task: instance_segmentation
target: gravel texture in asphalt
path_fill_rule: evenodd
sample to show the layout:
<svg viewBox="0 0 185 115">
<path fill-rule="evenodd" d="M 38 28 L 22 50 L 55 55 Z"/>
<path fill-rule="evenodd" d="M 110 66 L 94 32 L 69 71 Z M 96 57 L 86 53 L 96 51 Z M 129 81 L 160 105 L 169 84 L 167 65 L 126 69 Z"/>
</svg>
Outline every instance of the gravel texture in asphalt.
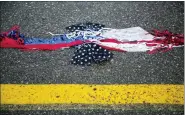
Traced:
<svg viewBox="0 0 185 115">
<path fill-rule="evenodd" d="M 148 110 L 144 111 L 124 111 L 116 110 L 118 111 L 110 110 L 73 110 L 57 111 L 45 111 L 39 110 L 41 111 L 2 111 L 2 114 L 5 115 L 183 115 L 184 113 L 185 112 L 178 111 L 174 112 L 166 111 L 146 111 Z"/>
<path fill-rule="evenodd" d="M 34 83 L 67 83 L 100 84 L 117 84 L 138 83 L 169 84 L 167 83 L 176 84 L 183 84 L 184 80 L 184 48 L 176 48 L 166 53 L 162 53 L 151 55 L 144 53 L 124 53 L 114 52 L 114 59 L 110 62 L 100 65 L 94 65 L 86 67 L 70 65 L 69 61 L 72 57 L 74 51 L 74 47 L 69 49 L 53 51 L 21 51 L 17 49 L 0 49 L 0 65 L 1 83 L 23 83 L 27 84 Z M 17 24 L 21 26 L 21 32 L 30 37 L 38 37 L 47 38 L 52 37 L 46 33 L 48 32 L 57 33 L 65 33 L 65 27 L 78 23 L 88 21 L 103 24 L 110 28 L 125 28 L 139 26 L 149 31 L 153 29 L 167 29 L 170 31 L 177 33 L 184 33 L 184 2 L 124 2 L 118 1 L 116 2 L 0 2 L 0 32 L 4 31 L 10 28 L 12 25 Z M 179 114 L 178 112 L 174 114 Z"/>
<path fill-rule="evenodd" d="M 75 66 L 68 63 L 72 57 L 74 50 L 73 48 L 70 49 L 51 51 L 22 51 L 15 49 L 0 49 L 1 81 L 3 83 L 96 83 L 100 84 L 125 83 L 170 83 L 179 84 L 183 83 L 183 78 L 184 48 L 176 48 L 172 51 L 166 53 L 150 55 L 145 53 L 124 53 L 114 52 L 114 58 L 112 61 L 102 65 L 93 65 L 90 67 Z M 106 25 L 106 27 L 115 28 L 125 28 L 139 26 L 149 31 L 155 28 L 160 29 L 161 27 L 177 33 L 183 33 L 184 27 L 184 2 L 120 2 L 115 2 L 0 2 L 1 19 L 0 17 L 1 26 L 0 24 L 1 31 L 6 30 L 15 24 L 19 24 L 21 28 L 21 32 L 30 37 L 50 37 L 46 32 L 59 33 L 65 33 L 65 27 L 74 24 L 87 21 L 100 23 Z"/>
</svg>

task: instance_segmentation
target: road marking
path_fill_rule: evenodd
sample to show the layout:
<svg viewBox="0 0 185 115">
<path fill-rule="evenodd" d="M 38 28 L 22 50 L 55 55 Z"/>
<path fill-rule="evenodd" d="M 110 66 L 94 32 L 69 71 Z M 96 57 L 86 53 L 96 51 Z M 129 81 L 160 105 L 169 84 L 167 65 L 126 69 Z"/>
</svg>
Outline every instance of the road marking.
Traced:
<svg viewBox="0 0 185 115">
<path fill-rule="evenodd" d="M 146 103 L 155 104 L 184 104 L 184 85 L 177 85 L 167 84 L 163 85 L 155 84 L 123 84 L 117 85 L 119 84 L 107 85 L 99 85 L 91 84 L 93 85 L 85 84 L 27 84 L 29 85 L 23 84 L 1 84 L 1 104 L 148 104 Z"/>
</svg>

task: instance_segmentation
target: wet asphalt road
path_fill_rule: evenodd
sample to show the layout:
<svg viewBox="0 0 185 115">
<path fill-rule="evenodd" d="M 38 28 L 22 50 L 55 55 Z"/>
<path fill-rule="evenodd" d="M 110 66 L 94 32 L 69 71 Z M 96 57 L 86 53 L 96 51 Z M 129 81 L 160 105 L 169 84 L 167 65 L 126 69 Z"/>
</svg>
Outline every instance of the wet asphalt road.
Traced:
<svg viewBox="0 0 185 115">
<path fill-rule="evenodd" d="M 74 48 L 69 49 L 52 51 L 22 51 L 15 49 L 0 49 L 0 67 L 1 83 L 23 83 L 27 84 L 36 83 L 66 83 L 97 84 L 119 84 L 136 83 L 171 84 L 184 84 L 184 48 L 176 48 L 170 52 L 159 54 L 150 55 L 145 53 L 124 53 L 114 52 L 114 58 L 112 61 L 102 65 L 93 65 L 89 67 L 85 67 L 70 65 L 69 61 L 73 54 Z M 50 36 L 46 32 L 58 33 L 62 33 L 66 32 L 64 28 L 67 26 L 78 23 L 87 21 L 100 23 L 106 25 L 106 27 L 115 28 L 123 28 L 139 26 L 149 31 L 154 28 L 158 29 L 162 28 L 167 29 L 173 32 L 180 33 L 184 33 L 184 2 L 0 2 L 0 30 L 5 31 L 15 24 L 19 24 L 21 28 L 21 32 L 30 37 L 44 37 L 49 38 Z"/>
</svg>

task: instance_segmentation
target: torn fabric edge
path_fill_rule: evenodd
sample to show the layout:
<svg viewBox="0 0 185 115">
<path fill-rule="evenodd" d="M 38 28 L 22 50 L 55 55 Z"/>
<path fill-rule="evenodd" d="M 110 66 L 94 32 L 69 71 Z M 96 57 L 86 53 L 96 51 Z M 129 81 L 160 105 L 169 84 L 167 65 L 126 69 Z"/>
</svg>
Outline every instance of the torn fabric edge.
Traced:
<svg viewBox="0 0 185 115">
<path fill-rule="evenodd" d="M 162 31 L 164 32 L 157 31 L 156 30 L 154 35 L 150 34 L 146 31 L 140 27 L 131 27 L 133 28 L 119 29 L 104 28 L 97 32 L 91 31 L 83 31 L 83 35 L 80 31 L 74 32 L 79 34 L 77 35 L 73 33 L 68 34 L 68 38 L 80 35 L 84 36 L 88 36 L 90 38 L 74 39 L 74 41 L 70 39 L 69 38 L 67 43 L 64 39 L 64 43 L 60 43 L 60 42 L 53 44 L 55 43 L 47 44 L 44 43 L 40 44 L 29 44 L 23 45 L 23 40 L 22 42 L 20 38 L 15 42 L 6 37 L 2 39 L 1 44 L 0 42 L 0 47 L 9 48 L 29 49 L 48 50 L 56 50 L 61 48 L 65 48 L 73 46 L 82 44 L 85 42 L 93 42 L 107 49 L 111 50 L 127 52 L 141 52 L 150 51 L 149 53 L 155 52 L 155 50 L 158 51 L 162 49 L 163 52 L 170 50 L 174 47 L 180 47 L 184 45 L 184 35 L 182 34 L 177 35 L 173 34 L 168 31 Z M 91 36 L 97 37 L 97 36 L 101 38 L 99 39 L 95 39 Z M 15 29 L 17 30 L 20 28 L 16 27 Z"/>
</svg>

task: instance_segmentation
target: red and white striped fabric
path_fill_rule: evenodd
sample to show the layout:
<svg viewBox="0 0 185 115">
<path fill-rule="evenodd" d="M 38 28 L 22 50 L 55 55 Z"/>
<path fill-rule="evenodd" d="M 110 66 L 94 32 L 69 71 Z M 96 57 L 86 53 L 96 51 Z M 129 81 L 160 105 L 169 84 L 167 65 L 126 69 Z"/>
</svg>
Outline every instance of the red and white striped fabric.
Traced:
<svg viewBox="0 0 185 115">
<path fill-rule="evenodd" d="M 84 43 L 85 42 L 93 42 L 108 50 L 112 50 L 124 52 L 146 52 L 146 50 L 149 54 L 153 54 L 159 52 L 165 52 L 170 50 L 174 47 L 179 47 L 184 46 L 184 34 L 174 34 L 166 30 L 162 31 L 154 30 L 154 33 L 152 34 L 149 33 L 140 27 L 131 27 L 133 28 L 119 29 L 104 28 L 98 31 L 85 31 L 81 32 L 85 35 L 82 36 L 83 40 L 76 40 L 68 43 L 50 44 L 36 44 L 24 45 L 24 41 L 23 40 L 19 38 L 16 40 L 9 38 L 8 33 L 11 31 L 8 31 L 1 34 L 5 36 L 0 36 L 0 47 L 3 48 L 10 48 L 27 49 L 34 50 L 32 49 L 39 50 L 55 50 L 63 48 L 68 48 L 76 45 L 80 45 Z M 18 26 L 15 26 L 9 30 L 14 30 L 19 31 L 19 27 Z M 91 38 L 91 37 L 86 37 L 90 35 L 93 39 L 88 39 Z M 73 32 L 72 35 L 74 34 Z"/>
<path fill-rule="evenodd" d="M 107 49 L 119 51 L 128 52 L 143 52 L 154 53 L 159 50 L 163 52 L 170 50 L 174 47 L 180 47 L 184 45 L 184 37 L 183 33 L 181 36 L 180 34 L 176 35 L 168 31 L 162 31 L 162 32 L 155 30 L 155 35 L 153 35 L 149 33 L 140 27 L 134 27 L 130 28 L 122 29 L 117 29 L 105 28 L 99 31 L 101 31 L 100 37 L 101 36 L 102 36 L 107 39 L 95 40 L 91 40 L 91 42 L 94 42 Z"/>
</svg>

